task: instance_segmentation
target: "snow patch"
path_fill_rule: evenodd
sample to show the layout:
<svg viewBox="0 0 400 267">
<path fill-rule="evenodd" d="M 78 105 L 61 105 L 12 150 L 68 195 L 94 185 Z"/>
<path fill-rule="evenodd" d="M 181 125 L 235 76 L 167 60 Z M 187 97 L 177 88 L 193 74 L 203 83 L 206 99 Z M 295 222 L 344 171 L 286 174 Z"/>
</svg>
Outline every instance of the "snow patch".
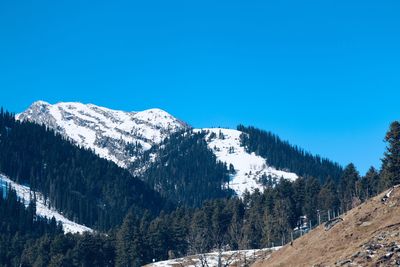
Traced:
<svg viewBox="0 0 400 267">
<path fill-rule="evenodd" d="M 258 259 L 263 258 L 268 258 L 272 252 L 277 250 L 282 247 L 274 247 L 272 248 L 256 249 L 250 250 L 246 250 L 228 251 L 222 252 L 221 259 L 223 266 L 244 266 L 244 262 L 253 262 Z M 206 266 L 213 267 L 218 266 L 218 260 L 220 257 L 219 252 L 213 252 L 209 253 L 195 255 L 164 261 L 156 262 L 145 266 L 148 267 L 167 267 L 182 266 L 189 267 L 202 266 L 201 261 L 206 262 Z"/>
<path fill-rule="evenodd" d="M 70 220 L 65 217 L 59 212 L 52 208 L 48 208 L 45 203 L 43 195 L 39 192 L 35 192 L 36 198 L 36 213 L 38 216 L 45 217 L 49 219 L 53 217 L 59 222 L 61 222 L 63 229 L 65 233 L 74 233 L 93 232 L 92 229 L 80 224 L 78 224 Z M 28 205 L 32 197 L 33 193 L 28 186 L 21 185 L 13 181 L 7 177 L 0 174 L 0 183 L 4 188 L 6 184 L 10 185 L 16 192 L 18 197 L 27 205 Z"/>
<path fill-rule="evenodd" d="M 206 131 L 207 133 L 205 137 L 209 148 L 213 151 L 219 161 L 227 163 L 228 167 L 232 164 L 235 170 L 235 174 L 232 175 L 229 187 L 235 191 L 240 198 L 246 190 L 252 192 L 256 189 L 263 191 L 264 187 L 259 180 L 264 175 L 278 179 L 283 178 L 294 181 L 298 178 L 297 174 L 280 170 L 277 169 L 268 165 L 265 159 L 253 153 L 248 153 L 240 143 L 240 136 L 242 132 L 237 130 L 221 128 L 204 128 L 202 129 L 195 129 L 196 132 Z"/>
</svg>

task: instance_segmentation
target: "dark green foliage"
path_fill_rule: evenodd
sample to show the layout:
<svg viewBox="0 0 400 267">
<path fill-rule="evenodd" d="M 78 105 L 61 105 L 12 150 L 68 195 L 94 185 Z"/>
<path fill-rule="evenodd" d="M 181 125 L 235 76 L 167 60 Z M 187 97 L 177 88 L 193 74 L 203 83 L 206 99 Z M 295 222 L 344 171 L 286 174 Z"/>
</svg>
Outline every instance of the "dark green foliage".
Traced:
<svg viewBox="0 0 400 267">
<path fill-rule="evenodd" d="M 386 188 L 390 187 L 394 185 L 400 184 L 400 122 L 395 121 L 391 123 L 389 130 L 385 136 L 385 140 L 388 145 L 382 161 L 382 183 L 381 187 Z"/>
<path fill-rule="evenodd" d="M 340 207 L 342 212 L 378 193 L 381 185 L 388 186 L 397 183 L 398 125 L 393 124 L 387 138 L 389 145 L 384 161 L 383 181 L 379 173 L 372 167 L 362 179 L 352 163 L 343 170 L 335 164 L 310 155 L 281 141 L 277 137 L 255 129 L 247 128 L 248 135 L 242 136 L 243 142 L 255 152 L 263 156 L 268 144 L 287 151 L 289 158 L 276 158 L 279 168 L 289 168 L 287 164 L 298 169 L 290 170 L 307 175 L 327 167 L 320 175 L 299 177 L 294 183 L 284 179 L 273 181 L 267 177 L 262 178 L 266 185 L 264 192 L 245 193 L 241 199 L 230 196 L 230 192 L 220 188 L 227 180 L 229 172 L 233 173 L 234 169 L 216 161 L 215 157 L 204 142 L 204 133 L 178 133 L 162 144 L 158 162 L 149 168 L 144 179 L 164 195 L 182 206 L 171 212 L 161 211 L 157 217 L 153 215 L 162 208 L 153 208 L 161 201 L 160 197 L 124 171 L 109 162 L 99 159 L 88 151 L 72 148 L 68 142 L 39 126 L 15 122 L 10 114 L 2 112 L 0 123 L 0 148 L 8 158 L 0 158 L 0 170 L 19 182 L 28 183 L 34 188 L 45 193 L 50 200 L 68 205 L 56 204 L 62 209 L 79 218 L 95 218 L 98 225 L 115 225 L 114 216 L 120 216 L 121 225 L 106 234 L 64 235 L 54 219 L 46 220 L 35 216 L 35 202 L 26 207 L 18 201 L 14 191 L 8 190 L 5 199 L 0 197 L 0 266 L 141 266 L 149 262 L 224 249 L 249 249 L 281 244 L 288 241 L 291 231 L 299 225 L 299 217 L 305 215 L 316 225 L 318 212 L 337 211 Z M 143 193 L 138 197 L 129 197 L 136 189 Z M 58 186 L 73 191 L 67 192 L 57 191 Z M 22 164 L 18 161 L 32 160 L 31 164 Z M 82 162 L 90 163 L 95 166 L 86 168 Z M 76 210 L 70 206 L 77 203 L 80 208 Z M 263 142 L 268 138 L 274 139 L 273 143 Z M 155 202 L 147 197 L 156 196 Z M 112 209 L 103 210 L 104 204 Z M 138 148 L 132 146 L 132 154 Z M 150 157 L 151 150 L 143 160 Z M 25 130 L 33 131 L 24 135 Z M 30 140 L 36 143 L 31 145 Z"/>
<path fill-rule="evenodd" d="M 61 211 L 68 217 L 80 223 L 103 230 L 120 224 L 128 210 L 140 214 L 149 209 L 155 216 L 164 206 L 165 201 L 154 191 L 140 180 L 132 177 L 127 170 L 119 168 L 116 164 L 100 158 L 90 151 L 76 147 L 60 136 L 42 126 L 26 122 L 16 122 L 12 113 L 0 112 L 0 171 L 18 183 L 27 184 L 34 190 L 42 192 L 55 208 Z"/>
<path fill-rule="evenodd" d="M 65 234 L 60 234 L 56 235 L 45 235 L 37 239 L 29 239 L 26 244 L 22 253 L 21 260 L 21 266 L 83 266 L 87 267 L 94 266 L 114 266 L 115 253 L 111 239 L 104 236 L 89 234 L 79 235 Z"/>
<path fill-rule="evenodd" d="M 213 200 L 205 202 L 201 207 L 194 209 L 180 208 L 169 214 L 162 213 L 158 218 L 152 220 L 149 216 L 145 221 L 141 218 L 132 215 L 128 215 L 117 235 L 117 263 L 121 266 L 134 266 L 151 262 L 153 258 L 158 261 L 170 258 L 207 252 L 212 250 L 231 249 L 249 249 L 281 244 L 290 238 L 290 233 L 298 224 L 299 217 L 305 215 L 312 220 L 313 224 L 317 223 L 317 210 L 328 211 L 336 210 L 339 206 L 338 199 L 338 191 L 330 178 L 326 184 L 321 185 L 317 179 L 310 177 L 292 182 L 283 179 L 278 182 L 275 187 L 269 187 L 263 193 L 256 191 L 252 194 L 245 194 L 243 199 L 234 198 Z M 328 195 L 323 195 L 325 191 Z"/>
<path fill-rule="evenodd" d="M 361 196 L 363 200 L 365 200 L 376 195 L 380 192 L 379 188 L 380 178 L 378 171 L 373 167 L 370 167 L 370 168 L 364 177 L 362 178 L 361 183 Z"/>
<path fill-rule="evenodd" d="M 322 210 L 331 210 L 329 209 L 338 210 L 340 206 L 340 204 L 339 197 L 337 191 L 337 186 L 334 181 L 330 178 L 328 178 L 327 181 L 322 187 L 318 194 L 318 198 L 319 208 Z"/>
<path fill-rule="evenodd" d="M 293 182 L 282 179 L 273 187 L 269 187 L 262 193 L 256 190 L 253 194 L 245 193 L 242 199 L 235 198 L 206 201 L 200 208 L 179 208 L 170 213 L 162 213 L 154 219 L 147 211 L 142 216 L 129 211 L 121 226 L 117 231 L 108 233 L 108 237 L 96 235 L 70 235 L 60 236 L 52 231 L 48 231 L 36 238 L 21 242 L 17 234 L 12 235 L 20 242 L 7 243 L 15 252 L 11 258 L 16 263 L 21 261 L 27 265 L 48 266 L 90 266 L 90 262 L 95 262 L 97 266 L 129 266 L 136 267 L 150 262 L 154 259 L 158 261 L 193 254 L 208 252 L 212 250 L 260 248 L 273 245 L 280 245 L 290 239 L 290 233 L 298 224 L 299 217 L 305 215 L 312 220 L 313 224 L 317 223 L 317 211 L 336 210 L 339 205 L 345 206 L 349 203 L 337 201 L 340 194 L 353 196 L 356 192 L 356 186 L 352 186 L 356 181 L 358 174 L 353 165 L 349 165 L 346 169 L 343 178 L 347 181 L 340 184 L 348 185 L 339 191 L 331 178 L 322 186 L 317 179 L 311 177 L 299 179 Z M 50 229 L 56 225 L 49 222 Z M 4 234 L 0 233 L 2 239 Z"/>
<path fill-rule="evenodd" d="M 322 207 L 320 207 L 319 198 L 318 200 L 319 193 L 321 189 L 321 186 L 317 179 L 312 177 L 308 177 L 310 178 L 306 179 L 305 186 L 305 191 L 304 206 L 303 210 L 308 219 L 315 223 L 317 220 L 317 210 Z M 330 207 L 327 209 L 331 209 L 335 207 Z"/>
<path fill-rule="evenodd" d="M 52 234 L 61 233 L 62 229 L 60 225 L 56 224 L 54 220 L 48 220 L 36 216 L 36 205 L 32 201 L 27 207 L 19 201 L 15 191 L 11 189 L 7 189 L 6 198 L 0 197 L 0 232 L 3 237 L 12 237 L 16 233 L 22 236 L 28 235 L 33 237 L 37 237 L 46 234 Z M 0 195 L 4 193 L 0 190 Z M 0 249 L 0 255 L 2 250 Z"/>
<path fill-rule="evenodd" d="M 329 176 L 337 181 L 342 173 L 342 169 L 338 164 L 319 156 L 315 156 L 295 146 L 290 145 L 288 142 L 281 140 L 278 136 L 266 131 L 260 130 L 253 127 L 247 127 L 240 125 L 236 128 L 246 134 L 241 134 L 241 143 L 250 152 L 254 152 L 267 160 L 268 164 L 283 170 L 288 170 L 302 176 L 311 176 L 317 178 L 322 182 Z"/>
<path fill-rule="evenodd" d="M 143 262 L 144 250 L 143 252 L 144 247 L 142 246 L 143 242 L 141 232 L 140 234 L 139 222 L 132 213 L 128 213 L 124 220 L 122 225 L 117 234 L 116 241 L 116 249 L 117 257 L 116 266 L 133 267 L 141 266 Z"/>
<path fill-rule="evenodd" d="M 233 194 L 232 192 L 223 188 L 223 184 L 229 181 L 229 172 L 225 163 L 218 162 L 215 155 L 208 147 L 204 137 L 206 133 L 197 133 L 190 131 L 186 131 L 174 134 L 165 140 L 156 148 L 147 152 L 144 157 L 144 161 L 148 160 L 150 154 L 157 150 L 158 156 L 155 163 L 150 166 L 144 174 L 142 179 L 149 184 L 163 196 L 180 205 L 193 206 L 199 206 L 206 200 L 226 197 Z M 235 171 L 231 167 L 231 172 Z"/>
<path fill-rule="evenodd" d="M 69 234 L 65 235 L 62 231 L 62 227 L 55 222 L 54 217 L 50 220 L 35 216 L 35 203 L 31 202 L 26 208 L 24 203 L 19 202 L 15 191 L 8 190 L 5 198 L 0 197 L 0 266 L 108 266 L 114 266 L 113 262 L 115 255 L 111 239 L 100 235 L 86 234 L 82 236 Z"/>
<path fill-rule="evenodd" d="M 360 193 L 358 189 L 358 185 L 360 178 L 359 174 L 354 165 L 354 164 L 351 163 L 345 167 L 339 186 L 341 203 L 342 203 L 341 207 L 343 211 L 345 211 L 349 210 L 355 206 L 356 204 L 355 202 L 359 201 L 360 195 Z"/>
</svg>

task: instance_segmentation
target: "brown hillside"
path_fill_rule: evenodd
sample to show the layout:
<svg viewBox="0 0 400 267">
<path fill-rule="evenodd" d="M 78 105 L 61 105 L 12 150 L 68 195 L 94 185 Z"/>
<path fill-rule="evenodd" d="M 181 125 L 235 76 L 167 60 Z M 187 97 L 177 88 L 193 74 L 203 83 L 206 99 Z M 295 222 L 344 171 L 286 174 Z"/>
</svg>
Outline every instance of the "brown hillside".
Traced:
<svg viewBox="0 0 400 267">
<path fill-rule="evenodd" d="M 330 230 L 326 231 L 323 224 L 318 227 L 306 235 L 294 241 L 293 246 L 287 245 L 278 251 L 274 252 L 268 259 L 258 261 L 252 266 L 257 267 L 277 266 L 275 267 L 302 266 L 313 266 L 317 267 L 328 266 L 400 266 L 400 187 L 396 187 L 383 193 L 376 197 L 371 199 L 340 217 L 344 220 L 333 226 Z M 391 191 L 389 198 L 384 201 L 381 200 Z"/>
</svg>

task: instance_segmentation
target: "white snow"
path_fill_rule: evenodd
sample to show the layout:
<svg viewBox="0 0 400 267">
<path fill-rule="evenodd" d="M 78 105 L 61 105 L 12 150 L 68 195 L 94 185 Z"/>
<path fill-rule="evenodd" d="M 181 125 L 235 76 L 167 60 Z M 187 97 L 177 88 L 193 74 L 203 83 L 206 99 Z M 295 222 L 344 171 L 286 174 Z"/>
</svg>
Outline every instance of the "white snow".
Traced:
<svg viewBox="0 0 400 267">
<path fill-rule="evenodd" d="M 228 251 L 222 252 L 221 259 L 223 266 L 227 265 L 228 266 L 242 266 L 245 262 L 249 263 L 261 258 L 268 258 L 272 252 L 277 250 L 282 247 L 274 247 L 272 248 L 256 249 L 250 250 L 246 250 Z M 145 266 L 148 267 L 167 267 L 182 266 L 189 267 L 202 266 L 201 262 L 201 258 L 205 259 L 207 266 L 212 267 L 218 266 L 219 252 L 212 252 L 208 253 L 195 255 L 164 261 L 156 262 Z"/>
<path fill-rule="evenodd" d="M 154 145 L 159 144 L 172 133 L 188 127 L 188 126 L 161 109 L 156 108 L 138 112 L 128 112 L 110 109 L 90 104 L 85 104 L 73 102 L 63 102 L 52 105 L 43 101 L 39 101 L 34 103 L 24 112 L 15 117 L 20 120 L 27 120 L 42 124 L 57 131 L 78 145 L 92 150 L 101 157 L 113 161 L 121 167 L 126 168 L 137 159 L 137 156 L 127 154 L 126 148 L 131 144 L 139 143 L 144 151 L 149 149 Z M 203 128 L 194 131 L 208 131 L 206 138 L 209 148 L 213 150 L 219 161 L 234 165 L 236 173 L 232 175 L 229 187 L 235 191 L 240 198 L 246 190 L 252 193 L 255 189 L 264 190 L 259 180 L 263 174 L 278 179 L 283 178 L 293 180 L 299 178 L 295 173 L 279 170 L 269 165 L 265 159 L 252 153 L 247 153 L 244 148 L 240 146 L 240 131 L 221 128 Z M 151 162 L 132 171 L 137 175 L 143 173 Z M 217 136 L 210 141 L 210 136 L 213 132 Z M 225 138 L 219 138 L 220 131 Z M 157 155 L 152 155 L 153 160 Z"/>
<path fill-rule="evenodd" d="M 83 225 L 78 224 L 70 220 L 65 217 L 59 212 L 52 208 L 48 208 L 45 204 L 44 198 L 42 194 L 38 192 L 35 192 L 36 198 L 36 213 L 38 216 L 45 217 L 49 219 L 53 217 L 59 222 L 61 222 L 63 229 L 65 233 L 74 233 L 93 232 L 93 230 Z M 21 185 L 13 181 L 4 175 L 0 174 L 0 185 L 4 185 L 7 184 L 11 186 L 16 192 L 18 197 L 27 205 L 28 205 L 33 195 L 33 193 L 28 186 Z"/>
<path fill-rule="evenodd" d="M 30 106 L 25 112 L 15 115 L 18 120 L 27 120 L 42 124 L 60 133 L 78 145 L 92 150 L 101 157 L 112 161 L 121 167 L 126 168 L 137 159 L 137 157 L 128 155 L 126 151 L 128 144 L 141 144 L 143 151 L 150 149 L 153 145 L 158 144 L 170 134 L 179 130 L 187 127 L 187 125 L 161 109 L 153 109 L 137 112 L 128 112 L 110 109 L 90 104 L 84 104 L 77 102 L 62 102 L 52 105 L 43 101 L 37 101 Z"/>
<path fill-rule="evenodd" d="M 290 172 L 282 171 L 268 165 L 265 159 L 253 153 L 246 152 L 244 147 L 241 146 L 240 141 L 240 136 L 242 132 L 237 130 L 221 128 L 205 128 L 201 129 L 197 129 L 194 131 L 206 131 L 207 133 L 205 138 L 208 144 L 208 146 L 214 153 L 219 161 L 225 162 L 229 166 L 230 163 L 234 166 L 236 173 L 232 176 L 229 187 L 235 191 L 240 198 L 246 190 L 252 192 L 256 189 L 263 191 L 263 187 L 259 180 L 263 174 L 279 179 L 284 178 L 290 180 L 294 180 L 298 178 L 297 174 Z M 216 134 L 214 138 L 210 138 L 212 133 Z"/>
</svg>

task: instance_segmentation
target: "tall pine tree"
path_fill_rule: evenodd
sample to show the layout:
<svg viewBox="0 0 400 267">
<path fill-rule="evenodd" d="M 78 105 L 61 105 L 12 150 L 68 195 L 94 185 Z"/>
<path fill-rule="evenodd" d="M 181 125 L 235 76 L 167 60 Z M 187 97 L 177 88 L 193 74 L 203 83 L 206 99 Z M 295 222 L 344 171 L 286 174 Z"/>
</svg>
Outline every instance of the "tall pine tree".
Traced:
<svg viewBox="0 0 400 267">
<path fill-rule="evenodd" d="M 400 122 L 395 121 L 391 123 L 390 128 L 385 137 L 385 140 L 388 144 L 384 157 L 382 161 L 383 165 L 382 172 L 382 187 L 386 188 L 400 183 Z"/>
<path fill-rule="evenodd" d="M 349 210 L 354 206 L 355 202 L 355 200 L 360 197 L 359 196 L 357 190 L 356 191 L 358 180 L 359 182 L 359 174 L 355 167 L 353 163 L 351 163 L 345 167 L 341 180 L 340 187 L 340 193 L 342 210 L 345 211 Z"/>
</svg>

